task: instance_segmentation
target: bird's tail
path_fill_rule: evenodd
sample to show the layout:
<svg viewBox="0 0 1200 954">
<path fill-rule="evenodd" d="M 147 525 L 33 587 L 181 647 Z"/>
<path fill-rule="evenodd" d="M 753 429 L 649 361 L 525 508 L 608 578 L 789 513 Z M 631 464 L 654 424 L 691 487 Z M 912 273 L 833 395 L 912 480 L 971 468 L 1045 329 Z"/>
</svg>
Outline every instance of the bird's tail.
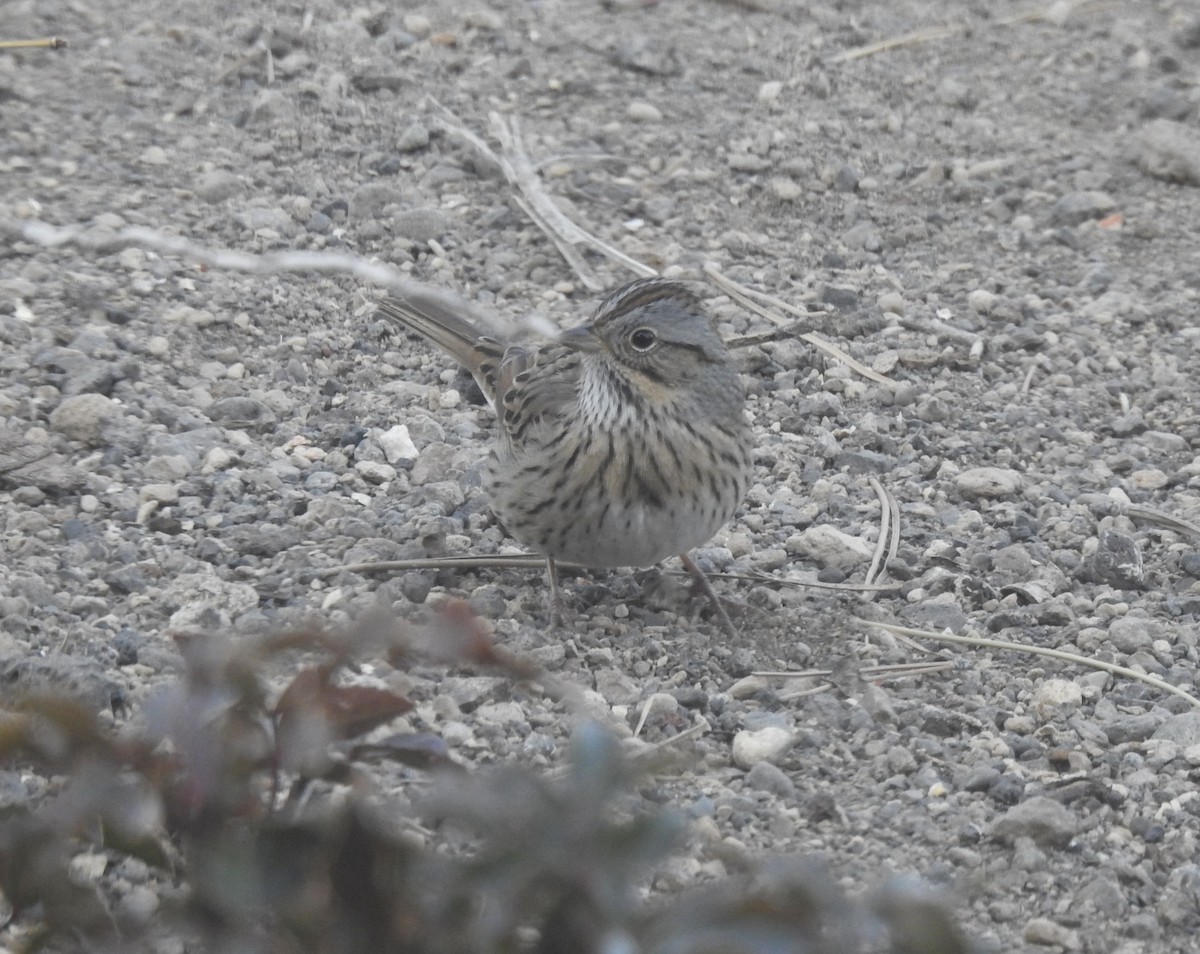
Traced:
<svg viewBox="0 0 1200 954">
<path fill-rule="evenodd" d="M 472 374 L 489 400 L 494 400 L 496 385 L 496 372 L 504 352 L 504 346 L 500 341 L 486 335 L 474 324 L 459 314 L 468 307 L 464 302 L 449 295 L 430 290 L 411 293 L 403 298 L 386 298 L 377 303 L 379 313 L 416 333 L 449 354 Z"/>
</svg>

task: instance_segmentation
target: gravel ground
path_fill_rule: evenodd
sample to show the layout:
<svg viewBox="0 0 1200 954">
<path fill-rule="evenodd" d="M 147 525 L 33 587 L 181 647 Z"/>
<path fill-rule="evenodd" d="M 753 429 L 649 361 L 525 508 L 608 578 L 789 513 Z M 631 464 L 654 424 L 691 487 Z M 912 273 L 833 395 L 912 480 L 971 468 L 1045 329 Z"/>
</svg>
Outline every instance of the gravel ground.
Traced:
<svg viewBox="0 0 1200 954">
<path fill-rule="evenodd" d="M 223 3 L 18 0 L 5 4 L 4 37 L 61 34 L 71 48 L 0 57 L 0 464 L 0 673 L 12 688 L 71 687 L 102 708 L 119 691 L 133 712 L 179 670 L 171 632 L 206 627 L 248 633 L 306 617 L 341 625 L 381 602 L 418 617 L 443 593 L 466 596 L 507 644 L 590 691 L 597 714 L 629 732 L 640 699 L 660 694 L 642 736 L 661 741 L 701 715 L 713 726 L 657 794 L 696 818 L 690 852 L 658 874 L 661 889 L 722 877 L 775 852 L 818 853 L 851 890 L 911 871 L 945 890 L 981 951 L 1192 952 L 1200 925 L 1200 712 L 1161 689 L 1048 658 L 928 644 L 953 666 L 917 679 L 865 683 L 857 667 L 929 657 L 855 623 L 864 616 L 1063 649 L 1149 673 L 1199 695 L 1200 555 L 1197 538 L 1155 513 L 1200 523 L 1200 418 L 1195 397 L 1200 271 L 1200 17 L 1189 3 L 1054 4 L 1043 19 L 1018 19 L 1024 4 L 633 2 L 491 0 L 470 6 Z M 700 278 L 704 264 L 801 308 L 814 330 L 897 383 L 875 385 L 795 339 L 741 348 L 757 442 L 754 482 L 741 514 L 700 554 L 712 569 L 798 581 L 860 581 L 879 530 L 875 478 L 898 499 L 902 545 L 889 571 L 900 589 L 875 595 L 724 580 L 743 637 L 734 645 L 693 604 L 672 567 L 567 580 L 578 614 L 569 633 L 552 633 L 538 570 L 314 574 L 360 561 L 510 550 L 481 496 L 479 468 L 491 425 L 467 377 L 372 315 L 377 290 L 345 276 L 246 276 L 135 247 L 103 255 L 15 240 L 27 219 L 108 232 L 132 224 L 239 251 L 330 250 L 376 259 L 468 296 L 509 322 L 536 312 L 569 326 L 595 301 L 493 170 L 440 124 L 434 99 L 486 137 L 489 111 L 518 117 L 549 191 L 575 220 L 635 258 L 677 276 Z M 468 672 L 391 675 L 422 703 L 411 723 L 442 733 L 461 762 L 558 763 L 573 720 L 561 707 Z M 835 668 L 821 692 L 747 676 L 754 669 Z M 711 303 L 729 337 L 769 325 L 718 295 Z M 117 890 L 131 909 L 154 911 L 153 880 L 126 872 Z M 851 59 L 841 55 L 877 41 L 949 25 L 953 30 Z M 37 797 L 46 780 L 8 774 L 5 799 Z M 608 286 L 632 276 L 591 258 Z"/>
</svg>

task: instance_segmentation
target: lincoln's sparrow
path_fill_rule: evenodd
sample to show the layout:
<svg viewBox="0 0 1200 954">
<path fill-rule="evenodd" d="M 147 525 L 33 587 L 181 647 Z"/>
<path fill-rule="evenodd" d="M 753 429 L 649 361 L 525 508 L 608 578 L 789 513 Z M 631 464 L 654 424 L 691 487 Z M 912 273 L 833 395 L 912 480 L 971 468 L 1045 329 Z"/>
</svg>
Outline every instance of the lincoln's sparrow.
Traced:
<svg viewBox="0 0 1200 954">
<path fill-rule="evenodd" d="M 705 543 L 734 513 L 748 486 L 750 467 L 750 432 L 744 417 L 745 393 L 729 354 L 712 321 L 686 284 L 652 277 L 633 282 L 613 292 L 597 309 L 590 323 L 563 332 L 556 340 L 540 349 L 505 343 L 484 335 L 434 295 L 382 300 L 379 311 L 446 350 L 472 373 L 497 414 L 498 428 L 484 480 L 493 511 L 515 539 L 545 556 L 557 610 L 558 602 L 556 560 L 591 567 L 648 566 L 677 553 L 710 599 L 727 630 L 733 629 L 709 582 L 685 551 Z"/>
</svg>

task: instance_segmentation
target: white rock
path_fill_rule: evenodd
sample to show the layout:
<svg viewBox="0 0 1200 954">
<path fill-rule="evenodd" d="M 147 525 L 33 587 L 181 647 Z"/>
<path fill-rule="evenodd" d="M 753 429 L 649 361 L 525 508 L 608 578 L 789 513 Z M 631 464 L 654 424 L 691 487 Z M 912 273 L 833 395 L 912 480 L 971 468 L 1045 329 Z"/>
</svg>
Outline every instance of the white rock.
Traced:
<svg viewBox="0 0 1200 954">
<path fill-rule="evenodd" d="M 1009 469 L 997 467 L 980 467 L 964 471 L 955 478 L 955 487 L 965 496 L 973 498 L 988 498 L 1012 496 L 1019 490 L 1022 484 L 1022 477 L 1019 472 Z"/>
<path fill-rule="evenodd" d="M 178 485 L 173 483 L 150 483 L 142 486 L 139 491 L 139 499 L 143 502 L 153 502 L 161 504 L 174 503 L 178 501 L 179 493 Z"/>
<path fill-rule="evenodd" d="M 729 690 L 729 695 L 736 699 L 749 698 L 771 687 L 770 679 L 759 676 L 749 675 L 738 680 Z"/>
<path fill-rule="evenodd" d="M 355 462 L 355 471 L 369 483 L 380 484 L 393 480 L 397 474 L 396 468 L 387 463 L 364 460 Z"/>
<path fill-rule="evenodd" d="M 739 768 L 747 769 L 760 762 L 774 762 L 787 752 L 793 745 L 794 739 L 792 732 L 784 728 L 776 726 L 770 726 L 755 730 L 742 730 L 735 735 L 732 744 L 732 759 Z"/>
<path fill-rule="evenodd" d="M 458 720 L 448 720 L 438 724 L 438 734 L 450 747 L 457 748 L 474 741 L 474 731 L 466 724 Z"/>
<path fill-rule="evenodd" d="M 415 460 L 419 455 L 419 451 L 411 439 L 407 425 L 398 424 L 379 434 L 376 440 L 389 463 L 393 464 L 401 460 Z"/>
<path fill-rule="evenodd" d="M 490 703 L 482 705 L 475 710 L 474 717 L 481 723 L 504 724 L 511 724 L 518 725 L 527 721 L 523 710 L 518 703 L 509 701 L 505 702 Z"/>
<path fill-rule="evenodd" d="M 1076 708 L 1082 704 L 1083 694 L 1081 686 L 1072 680 L 1054 678 L 1045 680 L 1038 686 L 1033 695 L 1032 704 L 1037 713 L 1044 718 L 1053 717 L 1060 708 Z"/>
<path fill-rule="evenodd" d="M 992 293 L 983 289 L 975 289 L 968 294 L 968 305 L 976 312 L 984 315 L 989 314 L 994 310 L 996 303 L 996 296 Z"/>
<path fill-rule="evenodd" d="M 1078 933 L 1045 917 L 1036 917 L 1026 923 L 1022 932 L 1022 939 L 1031 944 L 1070 951 L 1077 950 L 1081 947 Z"/>
<path fill-rule="evenodd" d="M 142 469 L 143 476 L 160 481 L 178 481 L 188 476 L 191 471 L 191 465 L 187 457 L 178 454 L 176 455 L 158 455 L 150 458 Z"/>
<path fill-rule="evenodd" d="M 171 161 L 165 150 L 159 146 L 149 146 L 139 155 L 139 161 L 147 165 L 162 166 L 168 165 Z"/>
<path fill-rule="evenodd" d="M 259 602 L 258 590 L 248 584 L 227 582 L 219 578 L 214 571 L 210 573 L 200 572 L 187 572 L 178 574 L 160 591 L 159 596 L 163 605 L 170 608 L 179 607 L 213 605 L 224 609 L 234 616 L 257 607 Z"/>
<path fill-rule="evenodd" d="M 662 120 L 663 116 L 661 111 L 652 104 L 642 101 L 633 101 L 627 106 L 626 114 L 629 119 L 639 122 L 658 122 Z"/>
<path fill-rule="evenodd" d="M 99 881 L 107 867 L 108 860 L 104 854 L 100 853 L 84 852 L 71 858 L 68 867 L 70 879 L 77 884 L 91 884 Z"/>
<path fill-rule="evenodd" d="M 119 900 L 117 904 L 117 910 L 126 918 L 137 924 L 147 924 L 158 911 L 160 906 L 160 899 L 158 894 L 146 885 L 134 885 Z"/>
<path fill-rule="evenodd" d="M 214 446 L 206 454 L 201 470 L 205 474 L 211 474 L 224 469 L 233 464 L 236 458 L 230 451 L 222 447 Z"/>
<path fill-rule="evenodd" d="M 1144 490 L 1157 490 L 1163 488 L 1168 482 L 1169 478 L 1165 472 L 1157 468 L 1134 471 L 1130 476 L 1130 482 L 1136 488 Z"/>
<path fill-rule="evenodd" d="M 405 31 L 418 38 L 423 38 L 429 35 L 432 31 L 432 25 L 430 20 L 421 14 L 411 13 L 404 16 L 402 20 L 402 25 Z"/>
<path fill-rule="evenodd" d="M 101 432 L 105 422 L 118 416 L 118 407 L 114 401 L 104 395 L 89 392 L 66 398 L 50 413 L 49 421 L 51 428 L 71 439 L 91 444 L 98 443 L 101 437 Z"/>
<path fill-rule="evenodd" d="M 759 102 L 768 103 L 774 102 L 781 94 L 783 87 L 783 82 L 776 80 L 772 80 L 763 83 L 760 87 L 758 93 Z"/>
<path fill-rule="evenodd" d="M 770 189 L 776 197 L 783 201 L 795 201 L 803 195 L 803 188 L 801 184 L 790 178 L 784 177 L 773 177 L 770 182 Z"/>
<path fill-rule="evenodd" d="M 841 569 L 850 569 L 871 560 L 874 548 L 872 544 L 827 524 L 821 524 L 807 529 L 788 538 L 784 544 L 790 554 L 805 558 L 822 567 L 835 567 Z"/>
<path fill-rule="evenodd" d="M 881 294 L 877 300 L 877 305 L 882 312 L 900 315 L 905 315 L 906 305 L 903 295 L 896 291 L 889 291 Z"/>
<path fill-rule="evenodd" d="M 133 247 L 124 249 L 118 254 L 117 259 L 122 268 L 128 271 L 137 271 L 145 268 L 146 262 L 146 253 L 141 249 Z"/>
</svg>

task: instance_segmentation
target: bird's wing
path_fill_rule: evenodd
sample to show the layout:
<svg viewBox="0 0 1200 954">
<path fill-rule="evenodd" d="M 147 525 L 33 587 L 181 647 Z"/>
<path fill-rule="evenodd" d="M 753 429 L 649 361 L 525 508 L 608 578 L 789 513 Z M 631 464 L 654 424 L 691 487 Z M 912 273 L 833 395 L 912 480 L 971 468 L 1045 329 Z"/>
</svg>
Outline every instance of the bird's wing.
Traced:
<svg viewBox="0 0 1200 954">
<path fill-rule="evenodd" d="M 534 349 L 511 344 L 504 353 L 497 377 L 497 411 L 504 433 L 511 439 L 517 439 L 527 427 L 547 416 L 569 413 L 576 404 L 580 371 L 580 354 L 554 345 Z"/>
</svg>

